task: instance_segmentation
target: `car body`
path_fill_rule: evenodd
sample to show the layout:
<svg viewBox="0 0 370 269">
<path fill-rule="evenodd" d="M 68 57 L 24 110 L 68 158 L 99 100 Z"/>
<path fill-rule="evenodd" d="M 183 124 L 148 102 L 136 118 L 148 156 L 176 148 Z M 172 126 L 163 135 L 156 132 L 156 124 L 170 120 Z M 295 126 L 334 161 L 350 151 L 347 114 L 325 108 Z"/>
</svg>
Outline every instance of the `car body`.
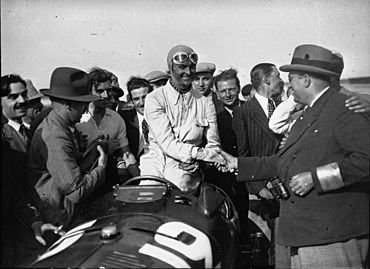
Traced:
<svg viewBox="0 0 370 269">
<path fill-rule="evenodd" d="M 170 182 L 162 178 L 141 176 L 130 180 L 122 186 L 116 186 L 114 192 L 108 194 L 105 198 L 105 202 L 97 205 L 89 216 L 89 220 L 79 224 L 69 231 L 56 242 L 31 265 L 35 267 L 94 267 L 107 268 L 112 267 L 119 268 L 229 268 L 234 267 L 238 245 L 238 236 L 240 232 L 238 216 L 232 203 L 225 193 L 214 185 L 203 183 L 199 195 L 196 197 L 183 192 Z M 154 180 L 162 183 L 158 185 L 132 185 L 146 179 Z"/>
</svg>

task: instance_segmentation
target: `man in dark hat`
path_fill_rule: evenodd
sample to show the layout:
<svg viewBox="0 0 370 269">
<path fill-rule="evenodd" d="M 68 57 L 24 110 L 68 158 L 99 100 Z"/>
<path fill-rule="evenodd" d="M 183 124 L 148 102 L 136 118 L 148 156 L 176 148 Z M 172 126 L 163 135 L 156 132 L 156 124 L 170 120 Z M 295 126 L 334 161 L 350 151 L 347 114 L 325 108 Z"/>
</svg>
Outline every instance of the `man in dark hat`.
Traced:
<svg viewBox="0 0 370 269">
<path fill-rule="evenodd" d="M 41 205 L 41 214 L 48 221 L 62 225 L 67 228 L 75 218 L 80 202 L 87 197 L 94 189 L 105 181 L 105 169 L 107 161 L 107 156 L 102 147 L 97 145 L 98 155 L 97 166 L 92 168 L 90 172 L 83 172 L 80 167 L 81 159 L 79 137 L 75 128 L 75 124 L 80 121 L 82 114 L 86 111 L 88 103 L 95 101 L 100 98 L 89 94 L 89 79 L 87 73 L 78 69 L 67 67 L 59 67 L 54 70 L 51 77 L 50 88 L 41 90 L 41 93 L 49 97 L 52 102 L 52 110 L 37 129 L 32 140 L 27 163 L 30 185 L 36 189 Z"/>
<path fill-rule="evenodd" d="M 245 101 L 247 101 L 251 100 L 254 96 L 256 92 L 256 90 L 257 89 L 253 88 L 252 84 L 246 84 L 246 85 L 242 87 L 241 93 Z"/>
<path fill-rule="evenodd" d="M 198 56 L 191 47 L 179 45 L 171 49 L 168 54 L 167 61 L 171 76 L 166 85 L 155 90 L 146 97 L 144 112 L 144 117 L 148 125 L 149 131 L 148 137 L 149 143 L 149 151 L 140 157 L 140 167 L 142 175 L 156 175 L 170 180 L 182 190 L 191 193 L 195 193 L 203 178 L 197 161 L 202 160 L 214 162 L 218 155 L 215 150 L 220 148 L 215 108 L 211 99 L 203 96 L 192 88 L 192 83 L 195 73 Z M 203 137 L 207 140 L 204 148 L 199 146 L 203 143 Z"/>
<path fill-rule="evenodd" d="M 305 105 L 305 111 L 293 126 L 285 146 L 274 156 L 258 158 L 235 158 L 223 152 L 223 156 L 227 159 L 229 169 L 238 169 L 238 180 L 257 180 L 278 175 L 285 189 L 281 196 L 280 215 L 277 232 L 277 244 L 284 247 L 285 252 L 277 253 L 277 268 L 290 266 L 297 268 L 328 267 L 333 268 L 343 267 L 350 268 L 354 267 L 363 268 L 368 267 L 369 228 L 369 147 L 369 121 L 360 114 L 349 110 L 345 106 L 346 96 L 330 86 L 330 77 L 336 77 L 340 74 L 333 71 L 331 64 L 332 53 L 328 49 L 314 45 L 301 45 L 295 49 L 291 64 L 279 67 L 281 71 L 289 72 L 289 80 L 292 87 L 295 101 Z"/>
</svg>

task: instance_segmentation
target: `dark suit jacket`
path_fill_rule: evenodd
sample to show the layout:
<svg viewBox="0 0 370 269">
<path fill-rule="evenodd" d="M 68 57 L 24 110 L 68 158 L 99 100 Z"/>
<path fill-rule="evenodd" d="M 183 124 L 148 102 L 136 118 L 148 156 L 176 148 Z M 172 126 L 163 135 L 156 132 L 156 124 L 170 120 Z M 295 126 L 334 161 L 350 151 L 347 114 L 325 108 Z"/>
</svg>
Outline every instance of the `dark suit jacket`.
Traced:
<svg viewBox="0 0 370 269">
<path fill-rule="evenodd" d="M 209 167 L 205 172 L 205 180 L 209 182 L 214 184 L 224 190 L 229 196 L 233 202 L 239 214 L 241 221 L 247 220 L 248 216 L 248 212 L 249 202 L 247 190 L 244 182 L 237 182 L 236 177 L 233 173 L 228 172 L 224 173 L 217 171 L 217 169 L 213 167 Z M 225 151 L 235 156 L 237 155 L 237 145 L 236 136 L 232 128 L 232 117 L 229 112 L 225 109 L 224 105 L 219 101 L 214 102 L 216 110 L 217 116 L 217 121 L 219 133 L 221 148 Z"/>
<path fill-rule="evenodd" d="M 139 157 L 142 153 L 143 152 L 138 152 L 139 148 L 140 131 L 139 130 L 139 123 L 136 110 L 134 109 L 130 109 L 132 110 L 121 110 L 118 112 L 124 120 L 126 124 L 126 133 L 129 144 L 131 151 L 135 156 L 139 161 Z"/>
<path fill-rule="evenodd" d="M 345 106 L 346 96 L 330 88 L 315 103 L 293 126 L 285 146 L 276 156 L 259 158 L 239 158 L 238 162 L 239 170 L 239 178 L 244 180 L 261 179 L 278 175 L 285 183 L 290 192 L 290 199 L 282 200 L 280 206 L 280 217 L 276 244 L 290 246 L 307 246 L 334 243 L 369 234 L 369 152 L 370 146 L 369 137 L 370 131 L 368 118 L 349 110 Z M 289 181 L 295 175 L 304 172 L 311 172 L 313 179 L 314 189 L 303 197 L 296 196 L 289 188 Z M 324 167 L 326 172 L 317 173 L 317 167 Z M 336 173 L 335 167 L 339 167 L 340 173 Z"/>
<path fill-rule="evenodd" d="M 267 156 L 273 155 L 276 151 L 281 138 L 281 136 L 274 133 L 268 126 L 268 119 L 265 114 L 257 99 L 254 96 L 251 100 L 246 102 L 234 112 L 233 123 L 233 127 L 237 138 L 238 156 L 248 157 Z M 266 182 L 247 182 L 247 188 L 250 193 L 256 194 L 263 188 Z"/>
</svg>

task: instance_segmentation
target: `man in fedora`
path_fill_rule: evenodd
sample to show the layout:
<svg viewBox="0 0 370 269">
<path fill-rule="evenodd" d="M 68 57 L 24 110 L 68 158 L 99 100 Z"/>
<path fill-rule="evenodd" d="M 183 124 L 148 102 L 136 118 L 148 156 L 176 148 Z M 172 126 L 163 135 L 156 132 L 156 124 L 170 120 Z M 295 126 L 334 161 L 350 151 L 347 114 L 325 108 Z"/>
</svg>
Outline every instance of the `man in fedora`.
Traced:
<svg viewBox="0 0 370 269">
<path fill-rule="evenodd" d="M 34 135 L 30 147 L 27 166 L 30 186 L 36 189 L 40 203 L 41 214 L 46 220 L 63 226 L 67 229 L 75 217 L 82 200 L 86 199 L 94 189 L 105 181 L 105 172 L 107 157 L 101 146 L 96 146 L 99 154 L 96 167 L 86 173 L 81 172 L 80 165 L 80 144 L 76 133 L 75 124 L 80 121 L 82 115 L 87 108 L 88 103 L 96 100 L 99 98 L 89 94 L 89 81 L 87 73 L 81 70 L 69 67 L 57 67 L 52 74 L 49 89 L 44 89 L 40 92 L 49 97 L 52 103 L 52 110 L 39 126 Z"/>
<path fill-rule="evenodd" d="M 217 121 L 215 109 L 211 99 L 203 96 L 192 88 L 192 81 L 194 77 L 198 56 L 191 47 L 179 45 L 172 48 L 167 55 L 167 61 L 171 77 L 165 86 L 159 88 L 148 94 L 145 101 L 144 118 L 148 125 L 149 130 L 148 139 L 149 143 L 148 151 L 140 157 L 140 169 L 142 175 L 154 175 L 168 179 L 184 191 L 195 194 L 203 178 L 202 173 L 199 169 L 199 160 L 214 162 L 220 156 L 214 149 L 219 149 L 220 145 L 217 127 Z M 204 138 L 206 141 L 205 146 L 201 147 Z"/>
<path fill-rule="evenodd" d="M 289 72 L 289 81 L 293 89 L 294 101 L 305 105 L 305 111 L 292 127 L 285 146 L 275 156 L 256 158 L 235 158 L 225 152 L 221 153 L 227 160 L 229 169 L 238 169 L 238 180 L 257 180 L 278 175 L 290 195 L 281 199 L 279 220 L 277 234 L 277 244 L 284 247 L 277 254 L 276 268 L 285 267 L 303 268 L 324 267 L 333 268 L 344 267 L 368 268 L 369 206 L 369 123 L 367 118 L 346 108 L 345 103 L 347 96 L 330 87 L 330 77 L 338 77 L 338 73 L 334 72 L 331 63 L 332 51 L 316 45 L 301 45 L 295 49 L 291 63 L 280 67 L 280 71 Z"/>
</svg>

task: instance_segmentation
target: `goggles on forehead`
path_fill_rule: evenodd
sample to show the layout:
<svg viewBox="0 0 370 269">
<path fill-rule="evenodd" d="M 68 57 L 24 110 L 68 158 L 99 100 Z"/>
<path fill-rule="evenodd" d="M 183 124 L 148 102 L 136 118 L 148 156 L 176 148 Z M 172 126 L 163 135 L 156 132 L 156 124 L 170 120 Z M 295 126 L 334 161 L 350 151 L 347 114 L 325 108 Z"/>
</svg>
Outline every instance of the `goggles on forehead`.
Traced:
<svg viewBox="0 0 370 269">
<path fill-rule="evenodd" d="M 188 58 L 193 64 L 197 64 L 198 60 L 198 55 L 194 52 L 190 53 L 190 54 L 183 52 L 178 52 L 174 54 L 172 59 L 175 64 L 183 64 Z"/>
</svg>

